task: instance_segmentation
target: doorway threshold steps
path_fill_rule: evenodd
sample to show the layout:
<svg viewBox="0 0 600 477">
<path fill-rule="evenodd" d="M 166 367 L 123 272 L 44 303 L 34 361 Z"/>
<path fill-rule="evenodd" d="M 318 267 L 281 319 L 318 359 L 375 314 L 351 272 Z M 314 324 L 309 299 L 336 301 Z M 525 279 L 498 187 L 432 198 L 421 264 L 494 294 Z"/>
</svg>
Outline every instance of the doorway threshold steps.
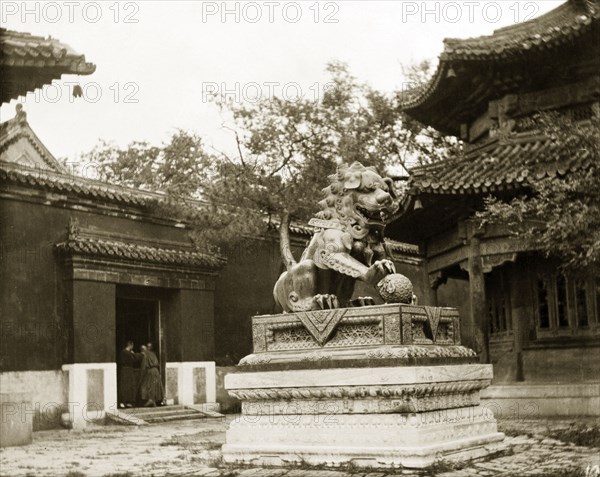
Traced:
<svg viewBox="0 0 600 477">
<path fill-rule="evenodd" d="M 225 416 L 221 413 L 208 409 L 201 405 L 194 406 L 190 405 L 186 406 L 182 405 L 169 405 L 167 406 L 130 408 L 120 409 L 106 413 L 108 422 L 116 424 L 133 425 L 137 426 L 141 425 L 170 422 L 175 421 L 203 419 L 208 417 L 213 418 L 220 418 Z"/>
</svg>

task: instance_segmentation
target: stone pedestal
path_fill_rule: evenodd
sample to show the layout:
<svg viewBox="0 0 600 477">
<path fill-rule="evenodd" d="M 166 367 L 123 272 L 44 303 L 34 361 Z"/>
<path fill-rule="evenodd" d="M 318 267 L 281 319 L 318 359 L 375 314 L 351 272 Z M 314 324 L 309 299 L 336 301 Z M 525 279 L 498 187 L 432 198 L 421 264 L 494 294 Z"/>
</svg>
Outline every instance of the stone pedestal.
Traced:
<svg viewBox="0 0 600 477">
<path fill-rule="evenodd" d="M 242 401 L 242 415 L 231 424 L 223 448 L 224 461 L 261 465 L 286 465 L 298 463 L 337 465 L 350 463 L 366 467 L 427 467 L 439 459 L 464 459 L 481 457 L 497 449 L 504 436 L 498 432 L 492 412 L 479 402 L 480 390 L 489 386 L 492 376 L 492 365 L 480 365 L 473 351 L 461 346 L 457 310 L 407 305 L 383 305 L 379 306 L 255 317 L 253 321 L 254 354 L 241 360 L 238 372 L 225 376 L 225 386 L 229 393 Z"/>
</svg>

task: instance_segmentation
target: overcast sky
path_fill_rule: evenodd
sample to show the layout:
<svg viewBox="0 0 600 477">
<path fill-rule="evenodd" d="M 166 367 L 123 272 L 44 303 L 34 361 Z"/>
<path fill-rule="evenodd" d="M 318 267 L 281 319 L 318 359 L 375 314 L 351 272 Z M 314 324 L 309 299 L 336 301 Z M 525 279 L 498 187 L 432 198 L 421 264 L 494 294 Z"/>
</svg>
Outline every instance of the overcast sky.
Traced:
<svg viewBox="0 0 600 477">
<path fill-rule="evenodd" d="M 402 65 L 439 56 L 444 37 L 468 37 L 492 33 L 496 29 L 544 13 L 564 2 L 549 0 L 536 1 L 356 1 L 316 2 L 311 0 L 295 2 L 278 1 L 252 2 L 151 1 L 125 2 L 26 2 L 2 1 L 2 23 L 5 28 L 58 38 L 98 66 L 92 76 L 65 76 L 51 87 L 22 99 L 29 123 L 54 155 L 76 161 L 80 153 L 90 150 L 101 138 L 124 145 L 134 140 L 145 140 L 159 144 L 178 127 L 199 132 L 209 144 L 221 150 L 233 149 L 231 133 L 221 127 L 222 117 L 206 99 L 208 91 L 227 92 L 237 100 L 253 100 L 258 95 L 314 98 L 327 82 L 324 68 L 327 62 L 335 59 L 347 62 L 355 76 L 381 90 L 390 92 L 402 87 Z M 79 81 L 86 97 L 73 100 L 68 82 Z M 0 108 L 1 121 L 14 117 L 16 100 Z"/>
</svg>

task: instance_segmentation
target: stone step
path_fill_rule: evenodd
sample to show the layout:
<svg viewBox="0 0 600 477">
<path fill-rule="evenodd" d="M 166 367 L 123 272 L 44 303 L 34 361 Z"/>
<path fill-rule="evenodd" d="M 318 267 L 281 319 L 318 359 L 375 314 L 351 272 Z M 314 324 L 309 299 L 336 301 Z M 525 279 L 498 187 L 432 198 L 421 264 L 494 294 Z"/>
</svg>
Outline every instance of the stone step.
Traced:
<svg viewBox="0 0 600 477">
<path fill-rule="evenodd" d="M 117 412 L 107 413 L 108 420 L 119 424 L 134 425 L 141 425 L 151 423 L 169 422 L 173 421 L 182 420 L 203 419 L 209 417 L 223 417 L 222 414 L 207 409 L 203 409 L 201 405 L 195 406 L 171 405 L 170 406 L 148 407 L 119 409 Z"/>
<path fill-rule="evenodd" d="M 146 421 L 142 420 L 131 414 L 126 413 L 121 410 L 115 410 L 113 411 L 107 411 L 106 416 L 107 422 L 112 424 L 127 425 L 136 426 L 147 425 Z"/>
<path fill-rule="evenodd" d="M 182 409 L 178 410 L 167 411 L 155 412 L 133 413 L 132 412 L 131 416 L 135 416 L 136 418 L 144 420 L 148 422 L 153 419 L 164 418 L 174 416 L 192 414 L 197 413 L 205 416 L 204 414 L 194 410 L 188 409 Z"/>
<path fill-rule="evenodd" d="M 201 413 L 196 411 L 186 412 L 182 411 L 175 414 L 166 416 L 164 415 L 158 415 L 144 418 L 143 420 L 148 423 L 155 423 L 168 422 L 182 420 L 189 420 L 204 419 L 207 417 Z"/>
<path fill-rule="evenodd" d="M 121 412 L 138 417 L 144 415 L 156 415 L 166 413 L 181 411 L 185 411 L 187 408 L 182 405 L 175 405 L 171 406 L 144 407 L 119 409 Z"/>
<path fill-rule="evenodd" d="M 198 405 L 190 405 L 188 406 L 189 408 L 202 413 L 207 417 L 214 418 L 223 418 L 226 416 L 225 415 L 219 412 L 211 406 L 209 406 L 200 404 Z"/>
</svg>

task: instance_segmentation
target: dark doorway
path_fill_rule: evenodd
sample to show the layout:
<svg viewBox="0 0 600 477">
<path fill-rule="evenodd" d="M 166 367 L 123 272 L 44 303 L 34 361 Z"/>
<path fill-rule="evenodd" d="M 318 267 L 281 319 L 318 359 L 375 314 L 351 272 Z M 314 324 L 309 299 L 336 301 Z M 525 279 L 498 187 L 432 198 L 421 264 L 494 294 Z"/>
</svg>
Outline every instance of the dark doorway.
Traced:
<svg viewBox="0 0 600 477">
<path fill-rule="evenodd" d="M 121 298 L 117 298 L 116 303 L 116 324 L 117 354 L 125 345 L 127 340 L 133 340 L 136 353 L 140 346 L 148 342 L 152 342 L 157 356 L 160 356 L 160 345 L 158 307 L 158 301 L 154 300 Z"/>
<path fill-rule="evenodd" d="M 161 351 L 159 307 L 159 301 L 150 299 L 116 298 L 116 361 L 119 362 L 119 353 L 125 346 L 128 340 L 134 341 L 134 350 L 136 353 L 140 352 L 140 347 L 149 342 L 153 343 L 154 350 L 161 363 L 161 375 L 164 383 L 164 361 L 162 358 Z"/>
</svg>

